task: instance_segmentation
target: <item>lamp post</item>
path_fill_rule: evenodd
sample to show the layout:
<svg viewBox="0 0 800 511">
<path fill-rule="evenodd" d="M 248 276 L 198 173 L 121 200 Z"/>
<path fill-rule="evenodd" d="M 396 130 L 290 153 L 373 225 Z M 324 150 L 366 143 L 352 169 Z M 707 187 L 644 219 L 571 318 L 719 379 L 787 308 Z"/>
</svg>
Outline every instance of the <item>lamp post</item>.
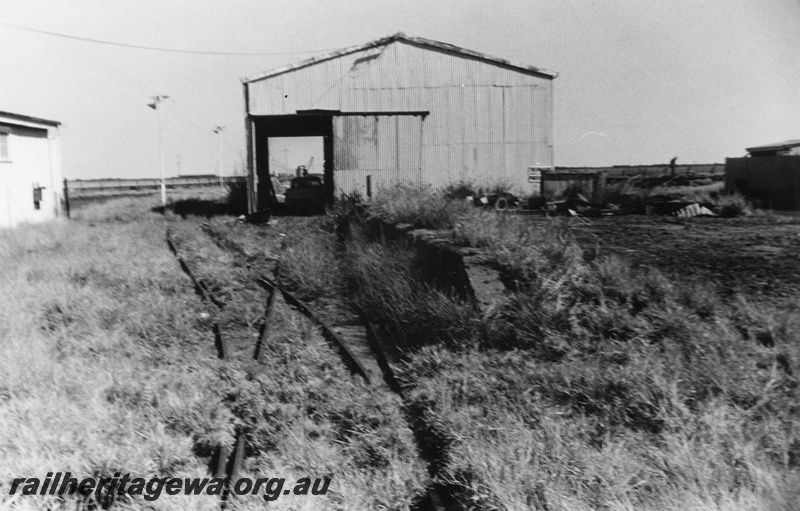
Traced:
<svg viewBox="0 0 800 511">
<path fill-rule="evenodd" d="M 162 119 L 163 117 L 161 103 L 170 97 L 164 95 L 153 96 L 153 101 L 147 105 L 149 107 L 157 111 L 158 115 L 158 140 L 160 164 L 161 194 L 162 206 L 166 209 L 166 188 L 164 166 L 164 160 L 162 134 Z"/>
<path fill-rule="evenodd" d="M 224 126 L 216 126 L 213 131 L 214 133 L 219 135 L 219 149 L 220 153 L 219 158 L 219 167 L 218 171 L 219 181 L 220 188 L 223 188 L 223 176 L 224 138 L 223 132 L 224 130 Z"/>
</svg>

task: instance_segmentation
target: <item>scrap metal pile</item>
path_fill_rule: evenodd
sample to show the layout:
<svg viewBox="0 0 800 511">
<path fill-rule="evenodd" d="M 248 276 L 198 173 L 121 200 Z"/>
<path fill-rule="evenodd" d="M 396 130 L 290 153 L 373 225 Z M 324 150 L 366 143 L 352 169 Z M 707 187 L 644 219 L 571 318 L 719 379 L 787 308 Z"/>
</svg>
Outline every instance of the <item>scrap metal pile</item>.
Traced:
<svg viewBox="0 0 800 511">
<path fill-rule="evenodd" d="M 622 175 L 609 175 L 605 173 L 581 174 L 573 181 L 574 176 L 569 173 L 558 175 L 547 182 L 555 184 L 548 187 L 542 182 L 541 194 L 522 199 L 506 191 L 497 190 L 489 194 L 473 193 L 466 197 L 467 202 L 479 207 L 517 213 L 593 217 L 601 217 L 627 215 L 667 215 L 681 217 L 712 216 L 727 216 L 717 203 L 721 174 L 697 174 L 691 173 L 680 175 L 669 174 L 655 175 L 638 174 L 630 177 Z"/>
<path fill-rule="evenodd" d="M 590 202 L 579 193 L 569 198 L 560 201 L 548 202 L 545 206 L 544 210 L 549 213 L 571 216 L 598 217 L 629 215 L 665 215 L 683 217 L 708 216 L 719 216 L 714 210 L 715 206 L 709 203 L 701 203 L 672 198 L 666 195 L 657 195 L 644 198 L 624 197 L 617 203 L 600 204 Z"/>
<path fill-rule="evenodd" d="M 652 195 L 645 197 L 633 195 L 624 195 L 614 202 L 592 202 L 579 192 L 559 200 L 547 201 L 539 197 L 530 197 L 527 201 L 511 194 L 506 193 L 465 198 L 468 202 L 476 206 L 501 211 L 535 214 L 593 217 L 601 217 L 631 215 L 665 215 L 681 217 L 712 216 L 719 216 L 714 203 L 691 201 L 668 195 Z"/>
</svg>

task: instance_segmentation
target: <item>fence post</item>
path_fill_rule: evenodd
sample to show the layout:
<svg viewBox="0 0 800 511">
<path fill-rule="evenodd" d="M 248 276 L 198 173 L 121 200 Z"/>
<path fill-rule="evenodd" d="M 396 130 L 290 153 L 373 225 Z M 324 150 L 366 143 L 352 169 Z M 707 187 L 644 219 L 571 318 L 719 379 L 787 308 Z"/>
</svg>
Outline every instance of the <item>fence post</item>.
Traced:
<svg viewBox="0 0 800 511">
<path fill-rule="evenodd" d="M 64 210 L 67 218 L 69 219 L 71 218 L 70 213 L 69 195 L 68 180 L 67 178 L 63 178 L 63 188 L 64 206 Z"/>
</svg>

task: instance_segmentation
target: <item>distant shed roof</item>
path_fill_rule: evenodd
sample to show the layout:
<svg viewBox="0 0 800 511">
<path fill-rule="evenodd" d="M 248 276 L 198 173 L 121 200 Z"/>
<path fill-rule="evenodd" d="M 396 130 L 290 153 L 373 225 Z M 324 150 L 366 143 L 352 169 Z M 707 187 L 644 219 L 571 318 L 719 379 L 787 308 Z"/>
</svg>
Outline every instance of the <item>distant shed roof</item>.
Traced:
<svg viewBox="0 0 800 511">
<path fill-rule="evenodd" d="M 746 149 L 749 153 L 758 152 L 777 151 L 781 151 L 789 149 L 796 147 L 800 147 L 800 140 L 790 140 L 783 142 L 751 147 Z"/>
<path fill-rule="evenodd" d="M 418 37 L 413 37 L 400 32 L 393 35 L 355 46 L 349 47 L 320 56 L 308 59 L 286 66 L 241 79 L 243 83 L 250 83 L 306 67 L 352 53 L 364 50 L 387 45 L 396 41 L 404 41 L 419 46 L 426 47 L 469 58 L 478 60 L 512 69 L 524 73 L 548 77 L 552 79 L 558 76 L 556 72 L 536 67 L 514 63 L 507 60 L 491 56 L 446 43 Z"/>
<path fill-rule="evenodd" d="M 0 117 L 4 117 L 8 119 L 15 120 L 27 123 L 38 124 L 56 127 L 60 125 L 61 123 L 57 121 L 50 120 L 39 118 L 18 114 L 8 112 L 0 111 Z"/>
</svg>

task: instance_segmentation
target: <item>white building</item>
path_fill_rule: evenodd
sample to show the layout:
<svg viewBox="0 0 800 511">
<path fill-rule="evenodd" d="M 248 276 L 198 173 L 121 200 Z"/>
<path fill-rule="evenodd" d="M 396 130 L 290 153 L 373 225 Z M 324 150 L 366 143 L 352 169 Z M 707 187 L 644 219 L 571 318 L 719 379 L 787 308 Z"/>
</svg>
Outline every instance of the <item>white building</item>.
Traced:
<svg viewBox="0 0 800 511">
<path fill-rule="evenodd" d="M 0 111 L 0 228 L 13 227 L 22 223 L 40 222 L 58 217 L 61 213 L 62 207 L 63 184 L 59 128 L 59 122 Z"/>
</svg>

